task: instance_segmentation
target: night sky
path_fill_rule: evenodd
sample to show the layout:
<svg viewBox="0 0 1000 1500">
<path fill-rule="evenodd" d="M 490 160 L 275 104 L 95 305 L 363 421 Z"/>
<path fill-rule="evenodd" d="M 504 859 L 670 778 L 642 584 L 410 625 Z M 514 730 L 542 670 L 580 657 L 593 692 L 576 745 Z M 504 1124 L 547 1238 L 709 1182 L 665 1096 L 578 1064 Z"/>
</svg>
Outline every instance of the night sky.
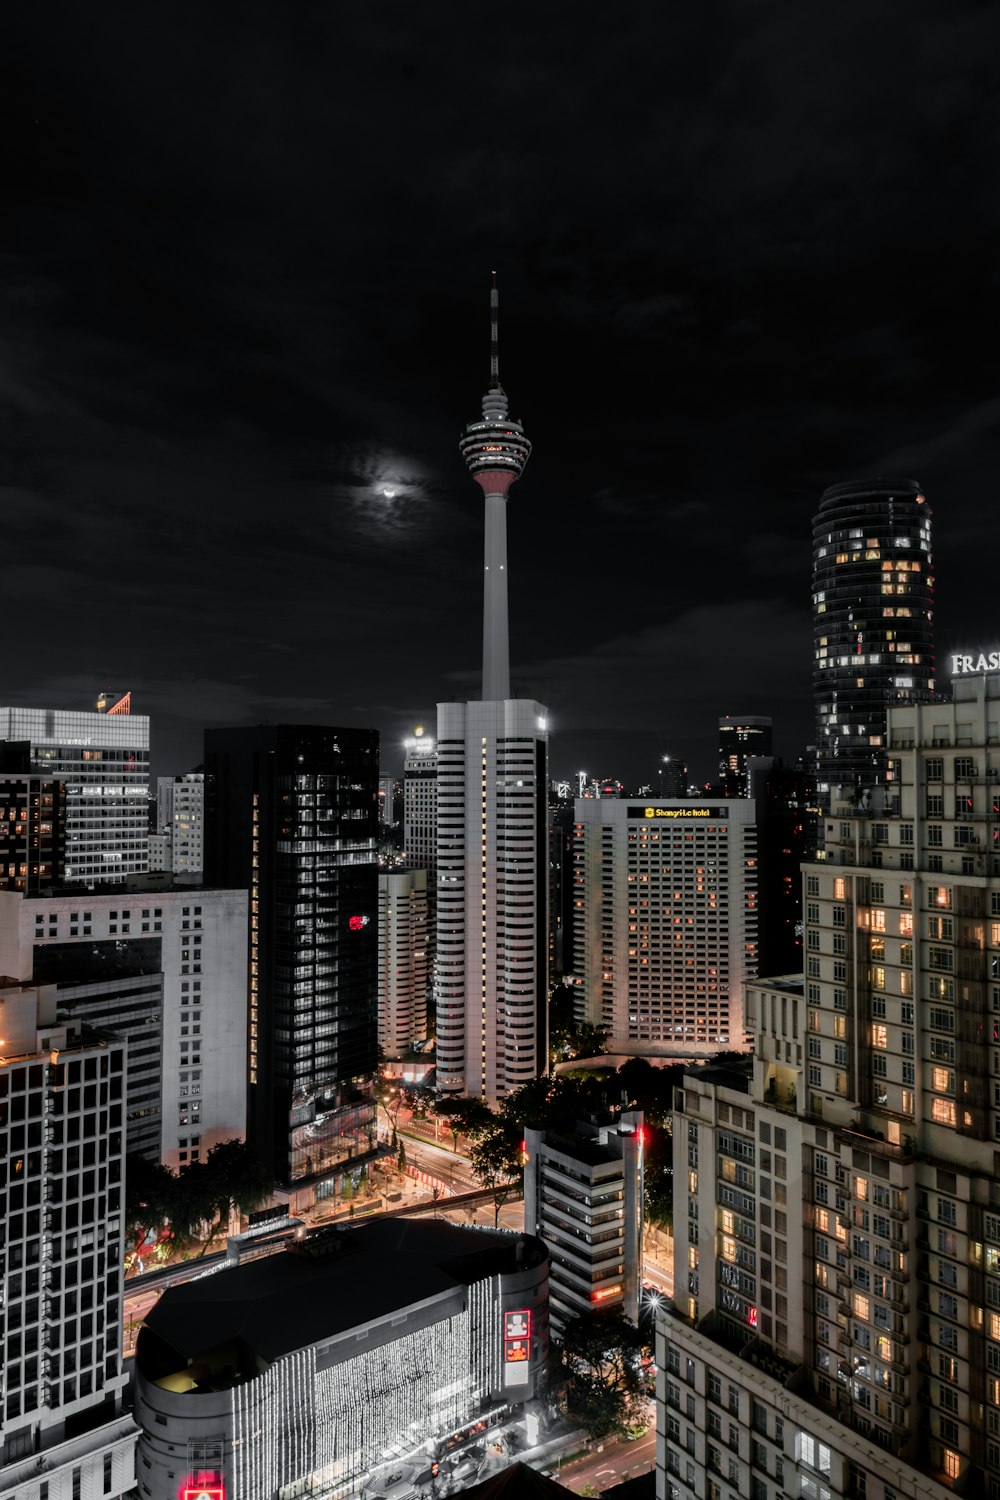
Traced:
<svg viewBox="0 0 1000 1500">
<path fill-rule="evenodd" d="M 6 634 L 2 702 L 89 708 L 100 687 L 132 688 L 135 708 L 153 715 L 154 772 L 182 771 L 200 760 L 202 727 L 270 719 L 378 726 L 392 772 L 402 736 L 442 699 L 479 693 L 482 503 L 456 448 L 487 384 L 489 272 L 499 271 L 501 377 L 535 451 L 508 504 L 513 690 L 550 706 L 553 769 L 652 780 L 661 753 L 683 754 L 700 780 L 710 775 L 719 713 L 772 713 L 778 750 L 791 758 L 812 738 L 809 599 L 812 514 L 825 485 L 878 472 L 919 478 L 933 507 L 939 661 L 959 645 L 1000 644 L 996 596 L 1000 438 L 997 66 L 1000 14 L 993 3 L 534 4 L 157 3 L 39 4 L 6 8 L 0 353 L 0 433 Z"/>
</svg>

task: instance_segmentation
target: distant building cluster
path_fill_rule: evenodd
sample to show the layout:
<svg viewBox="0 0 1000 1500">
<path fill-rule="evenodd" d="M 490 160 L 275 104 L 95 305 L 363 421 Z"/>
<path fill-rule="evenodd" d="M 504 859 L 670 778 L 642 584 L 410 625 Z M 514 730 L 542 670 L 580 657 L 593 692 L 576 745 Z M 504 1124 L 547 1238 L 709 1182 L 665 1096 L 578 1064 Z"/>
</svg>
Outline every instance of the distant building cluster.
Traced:
<svg viewBox="0 0 1000 1500">
<path fill-rule="evenodd" d="M 656 1316 L 656 1500 L 885 1500 L 965 1494 L 1000 1500 L 1000 654 L 990 641 L 953 655 L 950 695 L 935 687 L 930 504 L 915 481 L 877 478 L 836 485 L 822 495 L 813 528 L 814 745 L 783 761 L 766 714 L 720 714 L 717 780 L 695 789 L 683 760 L 664 752 L 641 788 L 585 771 L 551 776 L 548 708 L 513 691 L 509 663 L 507 503 L 532 449 L 500 383 L 495 285 L 488 388 L 460 443 L 485 516 L 482 696 L 438 704 L 433 729 L 407 738 L 400 781 L 385 773 L 375 730 L 295 723 L 206 730 L 200 766 L 150 782 L 150 723 L 127 694 L 101 693 L 96 709 L 0 708 L 0 1122 L 6 1217 L 2 1262 L 0 1490 L 18 1500 L 140 1496 L 144 1500 L 440 1495 L 442 1469 L 478 1443 L 506 1462 L 511 1424 L 535 1439 L 548 1413 L 550 1337 L 602 1312 L 642 1321 L 650 1132 L 673 1138 L 673 1293 Z M 568 1032 L 600 1068 L 675 1065 L 655 1127 L 627 1091 L 574 1120 L 522 1120 L 523 1230 L 452 1223 L 400 1210 L 320 1225 L 387 1156 L 406 1171 L 385 1083 L 432 1088 L 455 1111 L 502 1106 L 550 1072 L 550 997 L 558 980 Z M 269 1204 L 199 1276 L 167 1288 L 138 1331 L 126 1313 L 123 1265 L 130 1182 L 197 1178 L 215 1148 L 244 1141 L 274 1186 Z"/>
</svg>

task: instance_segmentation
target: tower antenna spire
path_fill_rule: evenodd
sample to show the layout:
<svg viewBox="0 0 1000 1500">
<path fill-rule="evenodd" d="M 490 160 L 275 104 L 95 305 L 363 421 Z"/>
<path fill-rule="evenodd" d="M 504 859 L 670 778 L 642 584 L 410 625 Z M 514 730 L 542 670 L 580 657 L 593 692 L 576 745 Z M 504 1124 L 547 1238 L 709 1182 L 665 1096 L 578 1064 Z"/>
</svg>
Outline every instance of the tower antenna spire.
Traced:
<svg viewBox="0 0 1000 1500">
<path fill-rule="evenodd" d="M 491 334 L 490 359 L 490 390 L 500 390 L 498 351 L 498 304 L 497 273 L 493 270 L 490 298 Z"/>
</svg>

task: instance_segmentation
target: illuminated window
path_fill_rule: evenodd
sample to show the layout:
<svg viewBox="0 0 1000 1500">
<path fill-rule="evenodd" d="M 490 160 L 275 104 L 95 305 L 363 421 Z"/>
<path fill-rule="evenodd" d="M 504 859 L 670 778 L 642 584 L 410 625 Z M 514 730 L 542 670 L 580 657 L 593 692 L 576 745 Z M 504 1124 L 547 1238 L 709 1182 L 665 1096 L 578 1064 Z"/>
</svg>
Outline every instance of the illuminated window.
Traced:
<svg viewBox="0 0 1000 1500">
<path fill-rule="evenodd" d="M 887 1025 L 883 1024 L 873 1024 L 871 1030 L 871 1043 L 873 1047 L 884 1049 L 888 1047 Z M 880 988 L 884 987 L 884 969 L 883 972 L 883 986 L 876 986 Z"/>
<path fill-rule="evenodd" d="M 936 1097 L 932 1100 L 931 1117 L 934 1122 L 954 1126 L 956 1122 L 956 1107 L 954 1102 Z"/>
</svg>

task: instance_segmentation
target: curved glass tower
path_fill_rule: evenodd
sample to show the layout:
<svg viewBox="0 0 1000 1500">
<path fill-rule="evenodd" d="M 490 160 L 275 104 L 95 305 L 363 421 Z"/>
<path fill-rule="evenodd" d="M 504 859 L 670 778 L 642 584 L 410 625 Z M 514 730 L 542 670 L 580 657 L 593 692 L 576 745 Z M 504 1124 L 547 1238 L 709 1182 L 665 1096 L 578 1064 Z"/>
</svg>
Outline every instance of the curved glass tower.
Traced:
<svg viewBox="0 0 1000 1500">
<path fill-rule="evenodd" d="M 868 785 L 886 780 L 886 710 L 889 704 L 927 697 L 934 689 L 933 582 L 931 551 L 931 510 L 916 480 L 879 478 L 838 484 L 824 491 L 813 525 L 813 679 L 820 791 L 833 785 Z"/>
</svg>

